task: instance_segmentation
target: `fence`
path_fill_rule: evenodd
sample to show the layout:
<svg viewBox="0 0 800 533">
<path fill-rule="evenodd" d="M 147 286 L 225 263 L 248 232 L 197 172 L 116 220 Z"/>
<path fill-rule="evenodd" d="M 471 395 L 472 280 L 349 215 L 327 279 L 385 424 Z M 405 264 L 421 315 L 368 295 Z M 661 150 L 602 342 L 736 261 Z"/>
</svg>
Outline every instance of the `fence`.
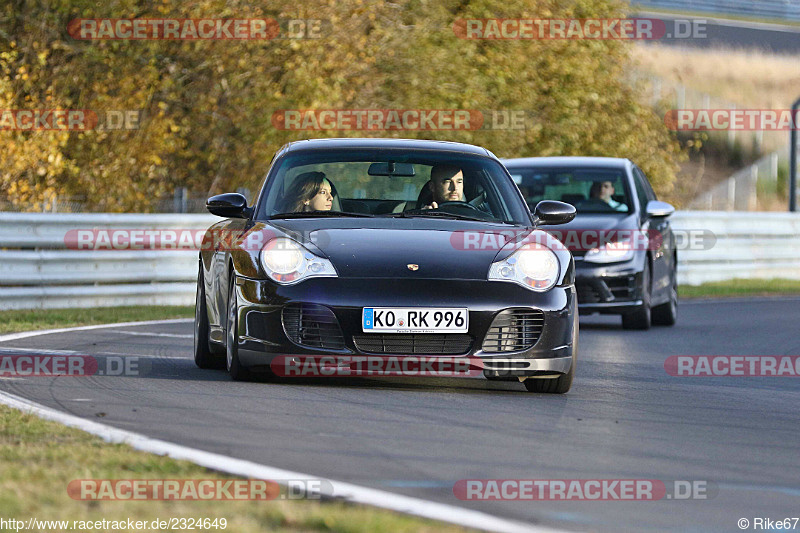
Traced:
<svg viewBox="0 0 800 533">
<path fill-rule="evenodd" d="M 634 72 L 629 73 L 631 82 L 642 84 L 645 96 L 654 108 L 666 103 L 669 109 L 721 109 L 734 110 L 738 109 L 737 104 L 693 89 L 680 83 L 653 75 Z M 731 129 L 727 131 L 710 131 L 706 132 L 709 137 L 716 137 L 726 143 L 729 148 L 739 148 L 756 153 L 780 150 L 782 158 L 786 153 L 785 147 L 788 143 L 788 137 L 785 131 L 772 131 L 758 130 L 751 132 Z"/>
<path fill-rule="evenodd" d="M 0 309 L 91 307 L 130 305 L 192 305 L 194 300 L 198 252 L 190 250 L 113 251 L 109 250 L 84 251 L 67 249 L 67 232 L 76 229 L 202 230 L 220 219 L 211 215 L 139 214 L 34 214 L 0 213 Z M 692 285 L 736 278 L 800 278 L 800 215 L 791 213 L 679 212 L 672 216 L 673 227 L 679 230 L 711 230 L 716 236 L 716 243 L 710 250 L 680 249 L 679 254 L 679 283 Z"/>
<path fill-rule="evenodd" d="M 777 199 L 784 200 L 784 196 L 780 194 L 778 174 L 779 158 L 779 152 L 774 152 L 758 160 L 700 195 L 688 205 L 688 209 L 738 211 L 752 211 L 765 210 L 770 202 L 774 203 Z M 781 201 L 780 207 L 785 210 L 785 202 Z"/>
<path fill-rule="evenodd" d="M 83 213 L 98 212 L 102 209 L 95 204 L 88 203 L 84 196 L 54 196 L 45 201 L 30 205 L 16 205 L 6 200 L 0 200 L 0 212 L 29 212 L 52 213 Z M 152 209 L 153 213 L 206 213 L 206 203 L 209 195 L 190 191 L 184 187 L 178 187 L 173 190 L 172 194 L 162 197 L 153 202 Z M 250 201 L 252 196 L 249 188 L 240 187 L 234 191 L 242 194 Z"/>
<path fill-rule="evenodd" d="M 724 143 L 731 152 L 746 153 L 758 155 L 764 154 L 761 158 L 724 180 L 711 186 L 698 182 L 695 190 L 704 190 L 688 204 L 687 209 L 757 211 L 782 210 L 786 208 L 787 192 L 778 186 L 778 168 L 788 165 L 789 155 L 787 132 L 758 130 L 753 132 L 731 129 L 727 131 L 710 131 L 705 134 L 719 143 Z M 631 73 L 631 81 L 642 85 L 651 105 L 657 109 L 665 105 L 672 109 L 738 109 L 735 104 L 689 88 L 679 83 L 646 74 Z"/>
<path fill-rule="evenodd" d="M 796 0 L 634 0 L 630 3 L 636 6 L 651 7 L 709 13 L 741 15 L 763 18 L 773 18 L 800 21 L 800 3 Z"/>
</svg>

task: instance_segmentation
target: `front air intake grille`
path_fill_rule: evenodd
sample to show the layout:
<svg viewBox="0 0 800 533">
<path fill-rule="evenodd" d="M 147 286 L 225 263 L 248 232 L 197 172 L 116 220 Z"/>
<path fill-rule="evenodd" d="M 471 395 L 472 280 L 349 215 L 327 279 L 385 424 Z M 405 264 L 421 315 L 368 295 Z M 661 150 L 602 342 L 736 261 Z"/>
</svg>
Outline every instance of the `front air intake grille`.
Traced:
<svg viewBox="0 0 800 533">
<path fill-rule="evenodd" d="M 622 276 L 618 277 L 595 278 L 590 281 L 578 282 L 576 284 L 577 295 L 579 304 L 586 304 L 605 303 L 617 301 L 629 301 L 634 299 L 636 292 L 636 280 L 634 276 Z"/>
<path fill-rule="evenodd" d="M 576 283 L 576 287 L 577 297 L 579 304 L 590 304 L 603 302 L 603 297 L 593 284 L 586 283 Z"/>
<path fill-rule="evenodd" d="M 340 326 L 336 317 L 330 309 L 322 305 L 306 303 L 290 303 L 283 308 L 282 315 L 283 326 L 288 338 L 297 344 L 302 346 L 321 349 L 340 350 L 345 348 L 344 338 Z"/>
<path fill-rule="evenodd" d="M 626 277 L 609 278 L 605 278 L 604 281 L 609 290 L 613 296 L 613 300 L 633 300 L 635 296 L 635 291 L 636 289 L 634 276 L 624 276 Z"/>
<path fill-rule="evenodd" d="M 470 349 L 472 344 L 472 337 L 466 334 L 379 334 L 369 334 L 353 335 L 353 341 L 359 352 L 392 355 L 459 355 L 467 353 Z"/>
<path fill-rule="evenodd" d="M 498 353 L 527 350 L 536 344 L 542 332 L 544 324 L 544 314 L 541 310 L 520 309 L 516 310 L 506 310 L 498 314 L 493 321 L 484 339 L 482 348 L 485 353 Z"/>
</svg>

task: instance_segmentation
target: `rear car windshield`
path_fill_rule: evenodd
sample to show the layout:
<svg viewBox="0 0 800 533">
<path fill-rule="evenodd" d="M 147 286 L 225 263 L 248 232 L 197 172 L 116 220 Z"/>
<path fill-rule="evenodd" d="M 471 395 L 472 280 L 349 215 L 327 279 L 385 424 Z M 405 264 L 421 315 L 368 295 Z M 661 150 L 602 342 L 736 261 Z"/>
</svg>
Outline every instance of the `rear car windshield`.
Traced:
<svg viewBox="0 0 800 533">
<path fill-rule="evenodd" d="M 579 213 L 606 214 L 630 213 L 632 204 L 624 171 L 615 169 L 569 168 L 531 168 L 519 169 L 513 168 L 508 170 L 532 210 L 540 200 L 555 200 L 572 204 Z"/>
<path fill-rule="evenodd" d="M 430 205 L 433 199 L 428 183 L 435 166 L 461 170 L 463 193 L 452 205 L 440 207 L 440 211 L 450 211 L 487 221 L 527 225 L 531 223 L 529 213 L 516 188 L 500 163 L 488 158 L 463 154 L 429 151 L 387 150 L 325 150 L 286 155 L 274 165 L 267 178 L 259 201 L 257 218 L 267 219 L 298 211 L 308 211 L 303 202 L 309 198 L 306 184 L 323 182 L 321 194 L 332 197 L 322 209 L 330 211 L 319 215 L 333 214 L 337 212 L 371 216 L 399 216 Z M 457 205 L 465 203 L 471 206 Z"/>
</svg>

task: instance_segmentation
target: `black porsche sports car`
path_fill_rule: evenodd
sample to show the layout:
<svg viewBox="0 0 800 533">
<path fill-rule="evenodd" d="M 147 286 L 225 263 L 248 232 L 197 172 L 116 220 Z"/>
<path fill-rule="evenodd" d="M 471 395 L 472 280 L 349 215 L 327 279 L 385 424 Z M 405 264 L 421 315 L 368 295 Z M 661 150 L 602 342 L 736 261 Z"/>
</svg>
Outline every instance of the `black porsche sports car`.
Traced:
<svg viewBox="0 0 800 533">
<path fill-rule="evenodd" d="M 576 206 L 577 214 L 573 221 L 552 231 L 573 254 L 576 262 L 576 282 L 580 314 L 602 313 L 622 315 L 622 326 L 628 329 L 648 329 L 652 324 L 672 326 L 676 323 L 678 310 L 676 241 L 670 226 L 669 216 L 675 211 L 671 205 L 658 200 L 644 172 L 628 159 L 595 157 L 540 157 L 503 160 L 530 207 L 543 200 L 559 200 Z"/>
<path fill-rule="evenodd" d="M 568 223 L 575 215 L 575 208 L 562 202 L 541 201 L 532 214 L 505 167 L 487 149 L 459 143 L 392 139 L 323 139 L 292 142 L 278 151 L 251 207 L 242 195 L 230 193 L 208 199 L 209 212 L 227 218 L 207 230 L 199 258 L 194 344 L 195 363 L 201 368 L 226 367 L 234 380 L 248 379 L 255 373 L 276 373 L 273 364 L 278 358 L 327 355 L 377 357 L 440 357 L 465 358 L 489 379 L 522 381 L 529 392 L 564 393 L 570 389 L 575 370 L 578 330 L 573 259 L 567 248 L 536 226 Z"/>
</svg>

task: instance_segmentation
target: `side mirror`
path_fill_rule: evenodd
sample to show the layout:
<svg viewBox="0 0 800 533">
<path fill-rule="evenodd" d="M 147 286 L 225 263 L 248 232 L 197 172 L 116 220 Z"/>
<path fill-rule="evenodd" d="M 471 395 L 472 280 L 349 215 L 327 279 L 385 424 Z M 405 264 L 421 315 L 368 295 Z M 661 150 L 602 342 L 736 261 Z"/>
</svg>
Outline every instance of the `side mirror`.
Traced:
<svg viewBox="0 0 800 533">
<path fill-rule="evenodd" d="M 207 210 L 211 213 L 218 216 L 228 218 L 248 218 L 252 212 L 247 206 L 247 201 L 245 197 L 238 193 L 225 193 L 210 197 L 207 201 L 206 206 Z"/>
<path fill-rule="evenodd" d="M 543 200 L 537 204 L 534 211 L 534 215 L 537 220 L 538 224 L 545 225 L 556 225 L 568 223 L 574 219 L 576 215 L 576 210 L 574 206 L 564 202 L 549 200 Z"/>
<path fill-rule="evenodd" d="M 646 208 L 646 212 L 649 217 L 658 218 L 664 218 L 669 216 L 674 213 L 675 209 L 671 204 L 665 202 L 657 201 L 648 201 Z"/>
</svg>

